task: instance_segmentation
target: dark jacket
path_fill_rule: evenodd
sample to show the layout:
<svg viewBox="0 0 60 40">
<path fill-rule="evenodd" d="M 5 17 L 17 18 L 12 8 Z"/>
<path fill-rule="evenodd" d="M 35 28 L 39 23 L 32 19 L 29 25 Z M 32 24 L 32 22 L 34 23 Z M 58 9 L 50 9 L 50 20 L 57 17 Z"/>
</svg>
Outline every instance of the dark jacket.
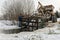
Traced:
<svg viewBox="0 0 60 40">
<path fill-rule="evenodd" d="M 20 16 L 18 17 L 19 21 L 22 21 L 22 16 Z"/>
</svg>

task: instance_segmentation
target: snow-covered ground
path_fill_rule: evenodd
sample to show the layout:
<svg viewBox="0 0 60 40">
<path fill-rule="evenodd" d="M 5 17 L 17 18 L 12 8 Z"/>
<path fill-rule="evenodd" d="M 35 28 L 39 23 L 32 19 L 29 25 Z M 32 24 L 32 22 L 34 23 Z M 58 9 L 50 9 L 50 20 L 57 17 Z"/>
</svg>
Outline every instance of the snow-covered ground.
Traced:
<svg viewBox="0 0 60 40">
<path fill-rule="evenodd" d="M 8 34 L 0 33 L 0 40 L 60 40 L 60 24 L 56 23 L 52 23 L 55 24 L 51 27 L 46 27 L 42 29 L 39 29 L 32 32 L 23 32 L 11 34 Z M 7 28 L 7 30 L 19 28 L 17 25 L 10 25 L 13 23 L 10 21 L 0 20 L 0 32 L 2 30 L 6 30 Z"/>
<path fill-rule="evenodd" d="M 12 21 L 4 20 L 0 20 L 0 29 L 6 30 L 11 29 L 15 29 L 20 28 L 16 25 L 13 25 Z"/>
</svg>

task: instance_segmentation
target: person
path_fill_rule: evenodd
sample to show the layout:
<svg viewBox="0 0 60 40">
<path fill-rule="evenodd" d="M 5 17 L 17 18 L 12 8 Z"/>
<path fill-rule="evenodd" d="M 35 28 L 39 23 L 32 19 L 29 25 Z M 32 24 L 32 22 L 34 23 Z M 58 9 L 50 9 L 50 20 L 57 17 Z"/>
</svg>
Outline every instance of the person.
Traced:
<svg viewBox="0 0 60 40">
<path fill-rule="evenodd" d="M 22 16 L 20 16 L 18 17 L 19 21 L 19 27 L 22 27 Z"/>
</svg>

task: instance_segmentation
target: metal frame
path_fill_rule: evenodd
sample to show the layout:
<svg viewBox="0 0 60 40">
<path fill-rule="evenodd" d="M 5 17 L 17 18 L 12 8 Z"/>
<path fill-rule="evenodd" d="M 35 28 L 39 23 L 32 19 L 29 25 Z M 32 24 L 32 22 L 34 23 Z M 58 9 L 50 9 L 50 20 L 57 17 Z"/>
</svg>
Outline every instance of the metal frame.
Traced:
<svg viewBox="0 0 60 40">
<path fill-rule="evenodd" d="M 39 23 L 42 23 L 40 22 L 39 21 L 40 17 L 29 17 L 27 18 L 22 18 L 22 28 L 27 28 L 28 29 L 27 32 L 31 26 L 32 29 L 32 31 L 38 29 L 39 26 L 40 28 Z M 30 24 L 31 22 L 31 25 Z M 34 28 L 35 28 L 35 29 L 34 30 Z"/>
</svg>

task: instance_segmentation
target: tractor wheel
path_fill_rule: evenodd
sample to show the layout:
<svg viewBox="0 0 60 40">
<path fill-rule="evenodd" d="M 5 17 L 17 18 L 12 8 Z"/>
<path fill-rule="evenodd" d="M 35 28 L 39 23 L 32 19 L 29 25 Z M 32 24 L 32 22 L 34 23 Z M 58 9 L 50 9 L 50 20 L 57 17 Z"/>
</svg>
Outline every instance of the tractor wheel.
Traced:
<svg viewBox="0 0 60 40">
<path fill-rule="evenodd" d="M 52 16 L 52 20 L 53 24 L 55 22 L 57 22 L 57 17 L 56 16 Z"/>
</svg>

